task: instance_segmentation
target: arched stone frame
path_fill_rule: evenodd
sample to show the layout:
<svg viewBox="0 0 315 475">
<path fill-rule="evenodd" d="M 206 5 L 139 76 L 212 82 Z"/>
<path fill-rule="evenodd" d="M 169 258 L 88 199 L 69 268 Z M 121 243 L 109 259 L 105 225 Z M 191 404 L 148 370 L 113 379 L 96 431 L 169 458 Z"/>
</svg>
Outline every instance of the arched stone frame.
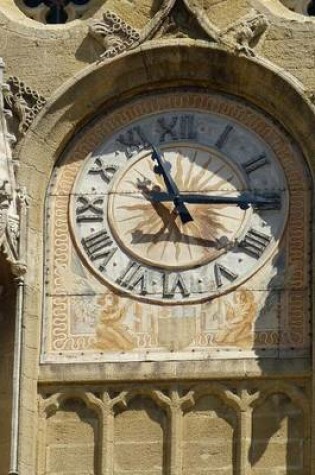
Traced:
<svg viewBox="0 0 315 475">
<path fill-rule="evenodd" d="M 251 425 L 253 422 L 253 411 L 267 400 L 271 395 L 281 394 L 287 396 L 294 405 L 301 410 L 303 421 L 303 435 L 304 439 L 303 450 L 303 470 L 307 473 L 312 473 L 312 466 L 313 461 L 310 459 L 312 439 L 311 438 L 313 429 L 309 422 L 312 418 L 312 409 L 306 395 L 301 388 L 289 384 L 283 381 L 277 381 L 273 383 L 268 383 L 262 386 L 259 393 L 257 393 L 257 397 L 255 398 L 250 406 Z"/>
<path fill-rule="evenodd" d="M 37 461 L 36 472 L 40 475 L 44 475 L 46 462 L 45 458 L 46 440 L 46 423 L 47 419 L 62 409 L 63 404 L 69 400 L 77 400 L 81 402 L 93 413 L 95 413 L 99 427 L 98 439 L 94 449 L 96 457 L 96 463 L 99 468 L 102 466 L 102 437 L 103 433 L 102 429 L 105 417 L 104 410 L 101 400 L 96 397 L 93 393 L 76 390 L 73 391 L 56 393 L 45 399 L 42 396 L 39 401 L 38 441 L 37 450 Z"/>
<path fill-rule="evenodd" d="M 181 436 L 181 446 L 183 441 L 183 422 L 184 415 L 192 411 L 197 402 L 201 399 L 208 396 L 212 396 L 216 398 L 225 406 L 233 412 L 237 420 L 235 427 L 232 427 L 233 431 L 233 452 L 232 457 L 233 469 L 233 473 L 241 474 L 245 473 L 246 467 L 244 453 L 247 447 L 244 421 L 242 415 L 242 402 L 239 396 L 233 393 L 229 387 L 217 382 L 211 382 L 192 387 L 189 393 L 190 395 L 190 402 L 182 405 L 181 422 L 181 427 L 182 431 Z M 181 462 L 183 459 L 183 450 L 181 450 Z"/>
<path fill-rule="evenodd" d="M 37 391 L 37 377 L 40 342 L 40 326 L 42 310 L 42 268 L 43 210 L 45 193 L 54 165 L 69 141 L 87 121 L 96 115 L 101 108 L 109 108 L 142 92 L 174 86 L 196 86 L 235 95 L 245 99 L 274 117 L 292 136 L 300 146 L 312 170 L 312 157 L 315 151 L 314 122 L 314 110 L 312 104 L 304 98 L 302 89 L 296 81 L 262 60 L 239 57 L 197 41 L 174 40 L 166 42 L 153 42 L 114 59 L 90 66 L 71 80 L 54 95 L 35 121 L 16 152 L 20 161 L 19 182 L 26 187 L 30 196 L 30 215 L 28 240 L 33 242 L 28 257 L 31 269 L 26 279 L 25 318 L 26 326 L 23 370 L 26 377 L 22 382 L 22 396 L 24 403 L 21 431 L 31 432 L 36 422 L 35 396 Z M 147 362 L 135 371 L 131 366 L 117 373 L 115 364 L 110 364 L 103 368 L 94 367 L 92 376 L 89 376 L 91 368 L 81 368 L 80 380 L 91 377 L 95 380 L 144 378 L 141 369 L 145 370 L 145 378 L 156 378 L 156 365 Z M 194 378 L 219 376 L 220 367 L 208 363 L 188 365 L 180 363 L 160 364 L 161 375 L 166 378 L 186 376 Z M 75 368 L 53 368 L 48 366 L 40 368 L 39 380 L 53 382 L 70 379 L 75 380 L 78 375 Z M 29 447 L 21 446 L 21 465 L 26 471 L 34 468 L 34 453 Z M 247 369 L 257 376 L 261 374 L 260 366 L 253 362 L 246 367 L 240 362 L 235 362 L 229 370 L 241 376 Z M 279 369 L 274 370 L 281 376 L 285 370 L 279 362 Z M 282 93 L 274 96 L 275 87 Z M 303 374 L 307 376 L 307 363 Z M 297 367 L 296 375 L 302 370 Z"/>
</svg>

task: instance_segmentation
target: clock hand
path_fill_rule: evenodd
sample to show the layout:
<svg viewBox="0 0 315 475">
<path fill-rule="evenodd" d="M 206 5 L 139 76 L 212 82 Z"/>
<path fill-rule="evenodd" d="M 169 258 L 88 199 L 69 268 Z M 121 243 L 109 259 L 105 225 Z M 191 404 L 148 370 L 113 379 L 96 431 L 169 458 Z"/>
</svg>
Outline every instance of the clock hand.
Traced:
<svg viewBox="0 0 315 475">
<path fill-rule="evenodd" d="M 164 182 L 168 192 L 169 201 L 172 201 L 180 217 L 183 224 L 193 220 L 193 219 L 187 208 L 184 203 L 179 191 L 169 172 L 171 168 L 171 164 L 166 161 L 164 162 L 161 155 L 157 149 L 151 144 L 153 152 L 151 156 L 152 160 L 157 162 L 154 168 L 155 173 L 162 175 Z"/>
<path fill-rule="evenodd" d="M 279 209 L 281 206 L 281 202 L 280 195 L 275 193 L 270 193 L 261 195 L 245 192 L 236 197 L 221 196 L 197 194 L 187 194 L 183 193 L 179 195 L 183 202 L 193 204 L 234 204 L 245 210 L 251 205 L 256 209 Z M 153 191 L 148 194 L 148 198 L 154 202 L 165 202 L 172 201 L 168 193 Z"/>
</svg>

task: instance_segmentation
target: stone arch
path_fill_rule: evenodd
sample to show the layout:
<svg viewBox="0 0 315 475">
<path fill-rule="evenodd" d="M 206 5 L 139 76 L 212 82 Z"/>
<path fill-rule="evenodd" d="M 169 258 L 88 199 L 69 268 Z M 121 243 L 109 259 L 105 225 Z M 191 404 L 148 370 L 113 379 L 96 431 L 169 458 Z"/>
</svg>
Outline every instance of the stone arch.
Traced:
<svg viewBox="0 0 315 475">
<path fill-rule="evenodd" d="M 196 386 L 194 392 L 194 405 L 183 412 L 183 466 L 186 473 L 197 473 L 197 467 L 206 468 L 210 461 L 212 467 L 218 469 L 225 469 L 227 473 L 234 473 L 233 468 L 237 466 L 238 462 L 238 453 L 240 425 L 240 406 L 238 397 L 222 385 L 214 382 L 201 386 Z M 217 448 L 224 445 L 224 454 L 219 454 Z"/>
<path fill-rule="evenodd" d="M 77 471 L 76 461 L 80 460 L 82 464 L 92 470 L 98 471 L 101 459 L 101 429 L 103 420 L 102 413 L 102 406 L 101 402 L 94 394 L 74 390 L 69 392 L 57 393 L 40 400 L 39 438 L 38 441 L 38 463 L 37 470 L 39 474 L 48 473 L 62 473 L 65 468 L 70 473 Z M 67 440 L 66 444 L 60 443 L 60 440 Z"/>
<path fill-rule="evenodd" d="M 301 148 L 312 171 L 315 164 L 311 161 L 315 151 L 315 137 L 313 133 L 315 124 L 314 105 L 304 97 L 302 88 L 298 82 L 268 63 L 256 58 L 240 57 L 202 42 L 191 42 L 184 40 L 174 42 L 170 40 L 168 44 L 153 42 L 113 59 L 92 65 L 77 75 L 56 92 L 35 120 L 16 150 L 16 157 L 20 160 L 19 182 L 26 187 L 30 198 L 29 240 L 33 240 L 33 246 L 39 250 L 36 256 L 30 255 L 32 271 L 27 277 L 30 289 L 36 290 L 35 298 L 28 296 L 25 301 L 25 318 L 36 315 L 32 320 L 32 331 L 26 335 L 26 345 L 31 348 L 39 342 L 40 317 L 42 312 L 42 295 L 38 290 L 42 281 L 42 254 L 44 198 L 50 177 L 54 176 L 54 167 L 71 139 L 81 132 L 85 124 L 94 119 L 97 115 L 139 95 L 154 90 L 166 90 L 173 87 L 193 87 L 222 92 L 247 100 L 271 116 L 288 131 Z M 35 381 L 32 390 L 25 394 L 25 405 L 33 409 L 36 390 Z M 278 90 L 279 94 L 275 95 L 273 90 Z"/>
<path fill-rule="evenodd" d="M 120 470 L 131 474 L 138 471 L 142 471 L 147 472 L 154 466 L 156 473 L 165 473 L 167 464 L 168 432 L 168 423 L 166 414 L 163 409 L 149 391 L 134 390 L 126 396 L 127 406 L 116 411 L 114 420 L 113 443 L 113 452 L 114 470 L 119 472 Z"/>
<path fill-rule="evenodd" d="M 303 391 L 297 387 L 283 382 L 278 382 L 275 384 L 263 387 L 259 396 L 252 405 L 253 409 L 252 416 L 252 439 L 249 457 L 251 464 L 258 469 L 261 462 L 266 466 L 271 461 L 273 448 L 276 444 L 279 456 L 277 463 L 285 465 L 297 473 L 307 473 L 309 469 L 310 441 L 310 429 L 309 425 L 310 409 L 307 398 Z"/>
<path fill-rule="evenodd" d="M 168 45 L 156 43 L 150 43 L 116 58 L 92 65 L 64 85 L 49 101 L 35 120 L 17 150 L 17 157 L 20 161 L 19 180 L 26 188 L 31 199 L 30 214 L 30 227 L 35 233 L 34 237 L 41 249 L 42 235 L 42 223 L 38 222 L 38 215 L 43 213 L 44 197 L 53 168 L 72 138 L 81 131 L 85 125 L 99 115 L 141 94 L 154 90 L 164 91 L 174 87 L 193 87 L 201 89 L 221 92 L 245 99 L 271 116 L 285 128 L 300 146 L 311 168 L 315 150 L 314 127 L 314 105 L 303 96 L 303 90 L 297 82 L 273 66 L 256 58 L 239 57 L 225 50 L 212 47 L 202 42 L 196 42 L 193 49 L 188 41 L 182 40 L 180 44 L 170 41 Z M 274 90 L 280 91 L 276 96 Z"/>
<path fill-rule="evenodd" d="M 171 87 L 182 86 L 198 87 L 227 93 L 246 99 L 280 122 L 300 145 L 307 157 L 311 156 L 315 141 L 312 135 L 314 120 L 314 107 L 310 100 L 306 100 L 302 86 L 297 80 L 277 67 L 264 60 L 235 55 L 225 50 L 196 41 L 193 49 L 188 41 L 184 40 L 174 43 L 170 40 L 167 44 L 149 43 L 116 58 L 93 64 L 77 74 L 54 94 L 33 123 L 24 140 L 20 142 L 17 154 L 22 164 L 31 161 L 36 149 L 42 148 L 50 162 L 50 168 L 55 163 L 66 144 L 90 119 L 95 117 L 101 110 L 107 110 L 139 94 L 158 89 L 164 90 Z M 275 86 L 280 93 L 274 95 Z"/>
</svg>

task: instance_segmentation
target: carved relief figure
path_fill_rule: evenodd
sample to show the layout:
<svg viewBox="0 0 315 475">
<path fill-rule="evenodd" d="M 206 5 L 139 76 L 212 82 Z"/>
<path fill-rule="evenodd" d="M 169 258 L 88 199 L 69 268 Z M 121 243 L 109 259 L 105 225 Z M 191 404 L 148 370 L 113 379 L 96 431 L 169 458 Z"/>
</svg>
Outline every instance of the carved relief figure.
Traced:
<svg viewBox="0 0 315 475">
<path fill-rule="evenodd" d="M 253 338 L 254 334 L 253 329 L 253 324 L 257 311 L 257 304 L 255 301 L 253 292 L 246 290 L 241 290 L 233 294 L 233 304 L 225 301 L 226 318 L 223 329 L 216 335 L 215 342 L 219 345 L 230 345 L 250 348 L 253 344 Z"/>
<path fill-rule="evenodd" d="M 109 293 L 99 298 L 98 302 L 102 308 L 100 314 L 99 321 L 96 328 L 96 337 L 97 335 L 96 347 L 101 349 L 112 350 L 130 350 L 136 346 L 136 342 L 128 329 L 127 325 L 123 324 L 122 321 L 126 315 L 126 306 L 118 295 L 111 293 Z"/>
<path fill-rule="evenodd" d="M 268 26 L 269 22 L 263 14 L 255 14 L 241 20 L 233 24 L 224 31 L 221 32 L 220 38 L 223 43 L 236 49 L 235 50 L 248 56 L 255 56 L 255 52 L 253 48 L 257 45 Z"/>
</svg>

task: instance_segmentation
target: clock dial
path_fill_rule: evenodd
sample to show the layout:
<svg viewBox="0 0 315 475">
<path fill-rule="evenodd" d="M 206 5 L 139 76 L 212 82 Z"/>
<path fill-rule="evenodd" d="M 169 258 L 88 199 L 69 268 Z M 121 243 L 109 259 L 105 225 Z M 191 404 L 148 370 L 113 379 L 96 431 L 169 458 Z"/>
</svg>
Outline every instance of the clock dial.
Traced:
<svg viewBox="0 0 315 475">
<path fill-rule="evenodd" d="M 146 115 L 115 131 L 85 161 L 73 187 L 70 205 L 72 234 L 84 262 L 103 283 L 135 298 L 160 303 L 187 303 L 208 299 L 229 291 L 248 280 L 276 251 L 287 219 L 288 202 L 285 177 L 277 158 L 269 147 L 258 135 L 234 120 L 211 112 L 191 109 L 174 109 Z M 173 182 L 172 187 L 157 167 L 151 143 L 157 147 L 163 157 L 169 179 Z M 184 221 L 174 199 L 174 186 L 190 218 Z M 246 200 L 246 206 L 240 206 L 241 196 Z"/>
</svg>

